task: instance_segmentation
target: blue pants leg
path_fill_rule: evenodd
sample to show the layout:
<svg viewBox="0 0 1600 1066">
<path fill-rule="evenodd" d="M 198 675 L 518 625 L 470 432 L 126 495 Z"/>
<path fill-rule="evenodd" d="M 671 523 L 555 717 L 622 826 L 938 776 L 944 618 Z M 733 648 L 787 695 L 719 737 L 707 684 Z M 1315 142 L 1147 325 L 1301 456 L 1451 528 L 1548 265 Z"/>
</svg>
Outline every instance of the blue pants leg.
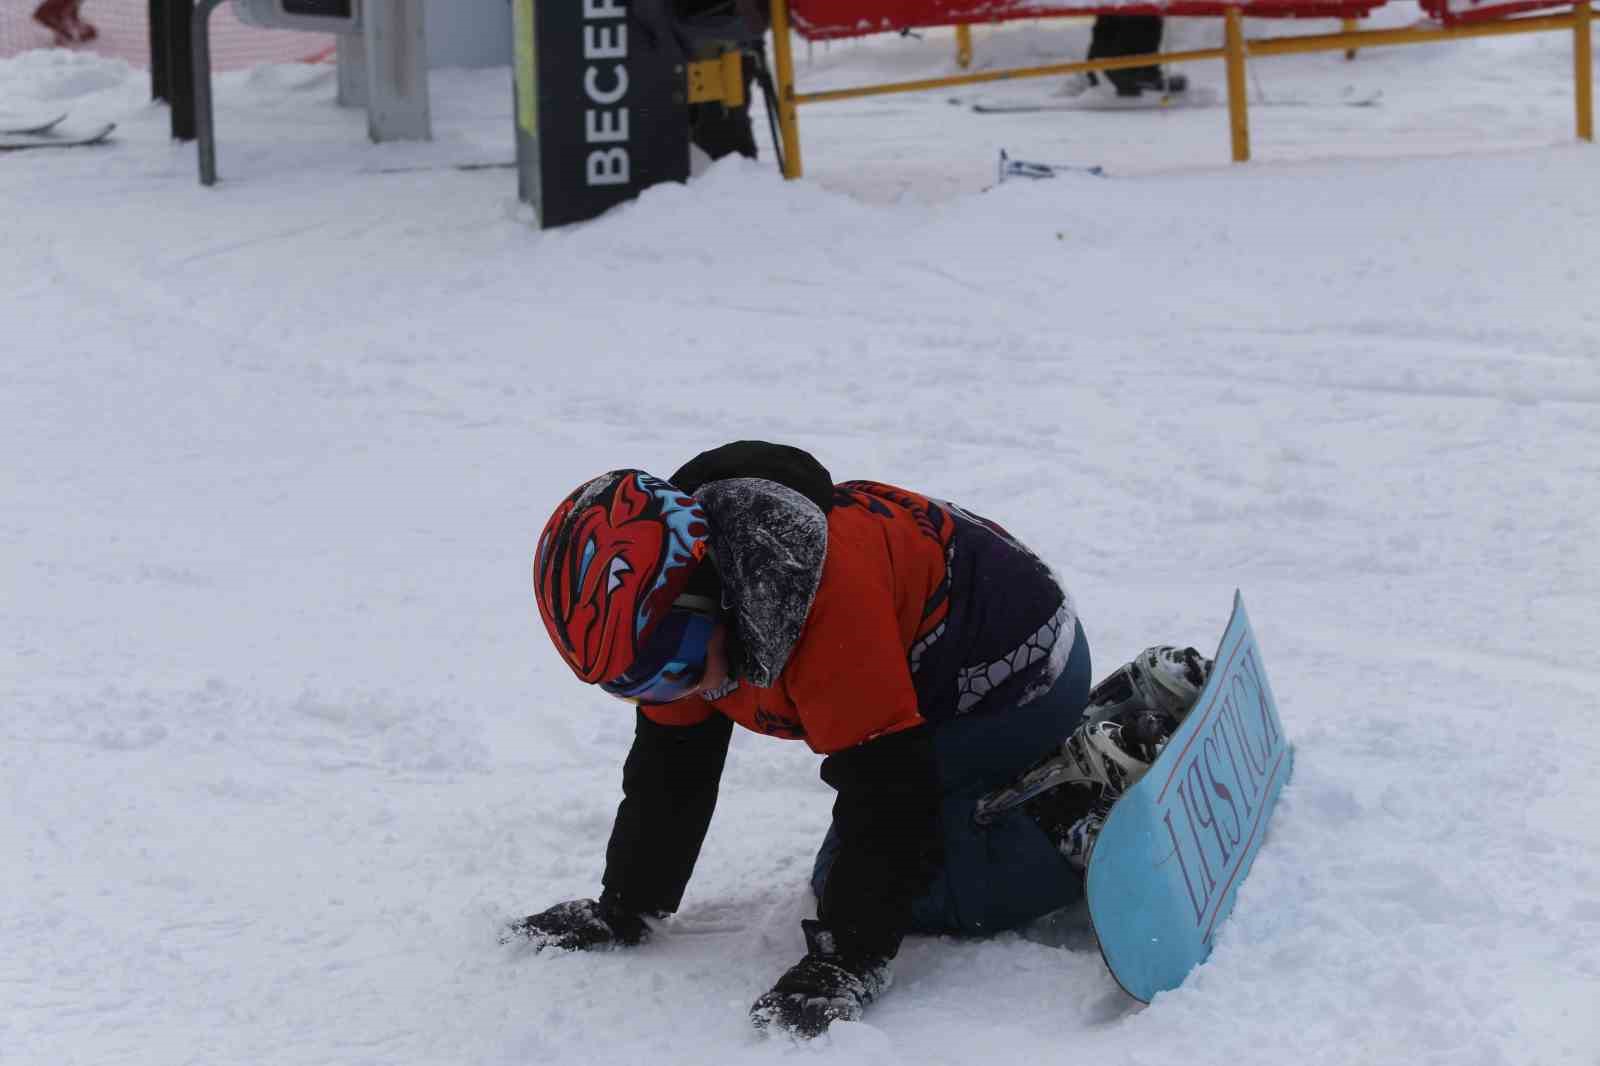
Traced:
<svg viewBox="0 0 1600 1066">
<path fill-rule="evenodd" d="M 952 720 L 938 725 L 934 737 L 943 791 L 941 818 L 945 849 L 944 866 L 911 909 L 912 932 L 985 935 L 1016 927 L 1077 900 L 1082 895 L 1082 880 L 1023 808 L 1006 812 L 987 825 L 978 825 L 972 817 L 978 797 L 1014 779 L 1067 737 L 1080 722 L 1090 686 L 1091 668 L 1089 651 L 1080 622 L 1068 660 L 1055 685 L 1028 703 Z M 818 897 L 839 846 L 836 832 L 830 827 L 817 855 L 811 878 Z"/>
</svg>

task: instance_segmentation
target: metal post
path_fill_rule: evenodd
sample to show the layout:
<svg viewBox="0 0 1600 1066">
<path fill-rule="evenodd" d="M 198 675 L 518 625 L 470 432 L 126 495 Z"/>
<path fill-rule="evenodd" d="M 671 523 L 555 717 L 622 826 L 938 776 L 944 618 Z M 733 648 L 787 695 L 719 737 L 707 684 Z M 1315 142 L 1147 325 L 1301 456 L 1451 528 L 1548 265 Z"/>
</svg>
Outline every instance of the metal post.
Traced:
<svg viewBox="0 0 1600 1066">
<path fill-rule="evenodd" d="M 209 46 L 209 18 L 211 13 L 226 0 L 199 0 L 191 15 L 193 104 L 197 141 L 200 183 L 205 186 L 215 185 L 217 178 L 215 152 L 214 114 L 211 80 L 211 68 Z"/>
<path fill-rule="evenodd" d="M 1359 28 L 1359 20 L 1355 18 L 1345 18 L 1341 20 L 1341 31 L 1345 33 L 1351 33 L 1356 32 Z M 1344 55 L 1347 61 L 1353 61 L 1357 56 L 1358 50 L 1354 48 L 1350 48 L 1345 51 Z"/>
<path fill-rule="evenodd" d="M 961 69 L 969 69 L 973 56 L 973 48 L 971 28 L 969 24 L 960 24 L 955 27 L 956 44 L 957 48 L 956 55 L 957 66 Z"/>
<path fill-rule="evenodd" d="M 1468 38 L 1511 35 L 1560 30 L 1571 32 L 1573 25 L 1573 15 L 1534 16 L 1470 22 L 1429 29 L 1409 28 L 1359 31 L 1355 33 L 1260 39 L 1248 43 L 1249 54 L 1256 57 L 1312 53 L 1352 47 L 1360 48 L 1453 41 Z"/>
<path fill-rule="evenodd" d="M 195 0 L 168 0 L 167 28 L 169 51 L 168 97 L 171 137 L 185 142 L 195 138 L 195 111 L 194 90 L 197 74 L 193 66 L 192 27 Z"/>
<path fill-rule="evenodd" d="M 422 0 L 367 0 L 362 9 L 367 72 L 369 135 L 374 142 L 432 139 Z"/>
<path fill-rule="evenodd" d="M 779 114 L 778 119 L 783 145 L 786 179 L 796 179 L 802 176 L 803 168 L 797 123 L 794 83 L 794 67 L 787 0 L 771 0 L 771 24 L 773 37 Z"/>
<path fill-rule="evenodd" d="M 539 96 L 536 28 L 537 24 L 534 0 L 512 0 L 513 29 L 513 75 L 516 157 L 518 172 L 518 193 L 520 201 L 541 210 L 543 205 L 542 154 L 539 136 Z"/>
<path fill-rule="evenodd" d="M 1591 32 L 1592 18 L 1591 0 L 1578 0 L 1574 7 L 1574 47 L 1576 114 L 1576 132 L 1579 139 L 1592 142 L 1594 138 L 1593 97 L 1593 61 Z"/>
<path fill-rule="evenodd" d="M 1247 162 L 1250 157 L 1246 79 L 1246 51 L 1241 10 L 1236 7 L 1229 7 L 1226 12 L 1225 39 L 1229 113 L 1233 162 Z"/>
<path fill-rule="evenodd" d="M 336 39 L 336 67 L 337 81 L 336 102 L 337 106 L 349 108 L 364 107 L 367 103 L 367 70 L 364 35 L 356 33 L 342 33 Z"/>
<path fill-rule="evenodd" d="M 163 101 L 168 100 L 170 89 L 170 63 L 168 53 L 169 46 L 167 24 L 169 15 L 167 0 L 148 0 L 147 10 L 152 100 Z"/>
</svg>

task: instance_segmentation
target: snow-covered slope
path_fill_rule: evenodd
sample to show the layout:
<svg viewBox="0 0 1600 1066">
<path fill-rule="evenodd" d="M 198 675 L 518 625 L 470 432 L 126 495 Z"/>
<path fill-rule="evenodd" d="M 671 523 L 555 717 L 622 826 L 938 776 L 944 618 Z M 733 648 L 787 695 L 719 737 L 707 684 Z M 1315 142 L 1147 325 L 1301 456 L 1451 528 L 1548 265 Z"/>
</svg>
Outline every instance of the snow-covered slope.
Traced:
<svg viewBox="0 0 1600 1066">
<path fill-rule="evenodd" d="M 1223 111 L 979 118 L 935 95 L 804 110 L 809 180 L 784 185 L 767 166 L 730 161 L 586 226 L 542 235 L 529 226 L 508 171 L 427 168 L 510 158 L 506 73 L 438 75 L 434 145 L 367 146 L 361 117 L 334 109 L 329 74 L 271 67 L 220 81 L 221 185 L 206 191 L 127 67 L 46 52 L 0 63 L 5 105 L 118 119 L 113 148 L 0 158 L 0 854 L 0 1061 L 20 1063 L 695 1063 L 826 1063 L 1577 1064 L 1600 1063 L 1600 691 L 1594 652 L 1600 591 L 1600 329 L 1595 150 L 1571 144 L 1567 41 L 1552 37 L 1259 64 L 1268 87 L 1332 93 L 1353 80 L 1385 89 L 1382 107 L 1258 109 L 1256 165 L 1229 169 Z M 548 648 L 528 588 L 532 540 L 558 497 L 592 473 L 627 464 L 667 473 L 695 450 L 744 436 L 808 445 L 842 478 L 868 476 L 938 493 L 1002 520 L 1071 582 L 1101 674 L 1151 641 L 1215 642 L 1235 587 L 1244 588 L 1298 759 L 1267 843 L 1209 965 L 1145 1010 L 1120 995 L 1073 915 L 988 942 L 908 940 L 893 992 L 861 1023 L 801 1051 L 751 1034 L 744 1010 L 800 952 L 810 859 L 832 802 L 803 746 L 738 735 L 701 867 L 668 934 L 635 953 L 540 958 L 495 944 L 502 920 L 596 889 L 632 720 L 627 709 L 576 683 Z M 821 86 L 950 67 L 947 40 L 819 49 L 803 76 Z M 1113 176 L 987 186 L 999 146 L 1026 158 L 1104 164 Z M 987 60 L 1082 49 L 1084 27 L 981 35 Z"/>
</svg>

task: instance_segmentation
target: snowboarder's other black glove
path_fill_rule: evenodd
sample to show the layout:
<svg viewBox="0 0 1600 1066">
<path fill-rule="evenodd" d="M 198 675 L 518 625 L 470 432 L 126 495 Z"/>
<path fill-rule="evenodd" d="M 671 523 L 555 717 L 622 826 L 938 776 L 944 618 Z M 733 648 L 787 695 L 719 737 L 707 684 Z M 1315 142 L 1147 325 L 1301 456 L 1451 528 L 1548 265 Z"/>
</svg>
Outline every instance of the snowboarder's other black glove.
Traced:
<svg viewBox="0 0 1600 1066">
<path fill-rule="evenodd" d="M 650 931 L 642 916 L 622 909 L 602 895 L 601 900 L 583 899 L 564 902 L 511 924 L 502 940 L 507 943 L 514 936 L 524 937 L 534 945 L 535 951 L 550 948 L 562 950 L 601 950 L 619 946 L 637 945 L 648 936 Z"/>
<path fill-rule="evenodd" d="M 858 1021 L 866 1008 L 890 983 L 891 977 L 888 960 L 880 956 L 852 956 L 838 952 L 833 935 L 818 921 L 802 921 L 809 953 L 782 976 L 772 990 L 760 997 L 751 1008 L 751 1019 L 758 1030 L 777 1029 L 808 1040 L 825 1032 L 834 1020 Z"/>
</svg>

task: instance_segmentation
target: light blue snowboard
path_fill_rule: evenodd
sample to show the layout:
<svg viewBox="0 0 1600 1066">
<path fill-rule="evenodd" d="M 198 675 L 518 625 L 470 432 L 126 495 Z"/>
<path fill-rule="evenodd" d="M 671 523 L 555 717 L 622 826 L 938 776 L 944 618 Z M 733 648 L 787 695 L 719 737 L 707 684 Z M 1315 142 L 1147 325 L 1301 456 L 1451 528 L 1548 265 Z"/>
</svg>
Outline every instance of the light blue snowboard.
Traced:
<svg viewBox="0 0 1600 1066">
<path fill-rule="evenodd" d="M 1196 704 L 1145 776 L 1116 802 L 1098 837 L 1086 875 L 1089 912 L 1106 963 L 1119 984 L 1133 997 L 1148 1003 L 1157 992 L 1174 989 L 1210 954 L 1216 931 L 1232 909 L 1235 896 L 1261 844 L 1279 793 L 1292 770 L 1292 755 L 1241 598 L 1236 592 L 1233 613 L 1215 656 L 1215 667 Z"/>
</svg>

